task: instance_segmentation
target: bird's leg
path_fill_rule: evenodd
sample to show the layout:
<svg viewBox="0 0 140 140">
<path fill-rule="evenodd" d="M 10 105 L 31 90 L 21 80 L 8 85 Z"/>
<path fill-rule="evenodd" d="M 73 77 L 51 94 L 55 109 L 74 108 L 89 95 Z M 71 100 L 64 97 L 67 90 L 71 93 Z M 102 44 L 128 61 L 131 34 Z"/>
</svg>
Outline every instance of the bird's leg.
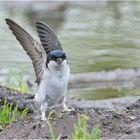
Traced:
<svg viewBox="0 0 140 140">
<path fill-rule="evenodd" d="M 66 104 L 66 97 L 63 97 L 62 103 L 63 107 L 63 111 L 61 112 L 69 112 L 74 111 L 74 108 L 68 108 L 68 106 Z"/>
<path fill-rule="evenodd" d="M 40 106 L 39 102 L 38 102 L 34 99 L 33 98 L 34 102 L 33 110 L 34 116 L 33 114 L 34 119 L 40 119 L 40 112 L 39 108 Z"/>
<path fill-rule="evenodd" d="M 41 108 L 40 106 L 42 120 L 45 120 L 43 121 L 47 120 L 46 116 L 46 112 L 48 107 L 48 103 L 47 102 L 44 102 L 41 104 Z"/>
</svg>

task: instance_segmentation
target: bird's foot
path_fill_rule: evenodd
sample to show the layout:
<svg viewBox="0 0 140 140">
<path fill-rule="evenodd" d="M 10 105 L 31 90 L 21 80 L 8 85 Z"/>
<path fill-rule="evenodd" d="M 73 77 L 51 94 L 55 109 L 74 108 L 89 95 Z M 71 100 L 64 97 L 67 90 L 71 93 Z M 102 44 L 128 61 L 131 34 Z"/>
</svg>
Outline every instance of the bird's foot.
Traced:
<svg viewBox="0 0 140 140">
<path fill-rule="evenodd" d="M 44 112 L 42 112 L 41 119 L 43 121 L 47 121 L 48 119 L 46 117 L 46 113 Z"/>
<path fill-rule="evenodd" d="M 42 116 L 41 120 L 43 121 L 47 121 L 48 119 L 47 120 L 46 116 Z"/>
<path fill-rule="evenodd" d="M 62 111 L 64 113 L 65 112 L 69 112 L 69 113 L 73 111 L 75 111 L 75 109 L 74 108 L 70 108 L 66 106 L 65 105 Z"/>
</svg>

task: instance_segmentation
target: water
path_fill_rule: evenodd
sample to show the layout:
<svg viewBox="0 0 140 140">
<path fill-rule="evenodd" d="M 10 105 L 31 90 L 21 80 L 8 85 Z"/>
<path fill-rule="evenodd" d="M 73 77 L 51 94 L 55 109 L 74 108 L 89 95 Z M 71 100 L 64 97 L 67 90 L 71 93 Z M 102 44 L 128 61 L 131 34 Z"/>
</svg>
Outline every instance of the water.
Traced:
<svg viewBox="0 0 140 140">
<path fill-rule="evenodd" d="M 93 71 L 110 70 L 118 68 L 123 68 L 127 69 L 140 66 L 139 55 L 139 45 L 140 41 L 139 38 L 140 32 L 140 28 L 139 24 L 140 20 L 139 15 L 134 15 L 136 14 L 131 13 L 131 15 L 128 14 L 129 10 L 122 12 L 122 19 L 117 19 L 112 15 L 113 11 L 106 8 L 101 7 L 96 10 L 90 9 L 74 8 L 70 8 L 66 16 L 66 23 L 61 31 L 62 35 L 60 34 L 61 39 L 67 51 L 70 56 L 70 62 L 72 58 L 72 72 L 82 72 Z M 124 9 L 125 11 L 125 6 Z M 80 64 L 79 62 L 80 59 Z"/>
<path fill-rule="evenodd" d="M 66 8 L 64 20 L 59 30 L 57 30 L 57 34 L 68 56 L 69 61 L 71 68 L 71 73 L 77 73 L 97 71 L 108 70 L 113 70 L 117 68 L 125 69 L 138 68 L 140 67 L 140 27 L 140 12 L 139 5 L 140 7 L 140 2 L 120 2 L 116 3 L 106 3 L 101 4 L 91 7 L 80 7 L 71 5 Z M 14 69 L 16 76 L 20 72 L 24 73 L 23 81 L 29 79 L 32 83 L 35 79 L 35 78 L 31 62 L 27 55 L 11 33 L 7 27 L 4 20 L 5 17 L 11 17 L 10 13 L 3 10 L 0 14 L 0 25 L 1 29 L 0 40 L 1 47 L 0 48 L 0 63 L 1 75 L 0 82 L 6 84 L 5 80 L 10 69 Z M 108 88 L 97 89 L 94 87 L 91 89 L 78 89 L 74 90 L 70 89 L 68 92 L 70 96 L 80 97 L 88 100 L 103 99 L 120 97 L 132 95 L 139 95 L 139 91 L 140 91 L 138 87 L 131 87 L 127 86 L 129 87 L 115 88 L 115 89 L 110 87 Z M 27 17 L 25 16 L 24 12 L 14 13 L 14 18 L 21 25 L 27 29 L 30 33 L 34 33 L 34 31 L 31 27 Z M 35 39 L 37 36 L 35 33 Z"/>
</svg>

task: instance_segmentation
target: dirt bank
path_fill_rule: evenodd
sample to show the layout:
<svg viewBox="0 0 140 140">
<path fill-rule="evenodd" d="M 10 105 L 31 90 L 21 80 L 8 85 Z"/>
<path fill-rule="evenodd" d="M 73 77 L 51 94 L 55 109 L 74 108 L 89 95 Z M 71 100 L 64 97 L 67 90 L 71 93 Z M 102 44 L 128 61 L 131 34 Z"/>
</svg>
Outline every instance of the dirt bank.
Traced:
<svg viewBox="0 0 140 140">
<path fill-rule="evenodd" d="M 58 115 L 53 115 L 52 120 L 50 120 L 51 124 L 52 124 L 55 135 L 59 137 L 61 133 L 61 138 L 66 139 L 68 139 L 72 137 L 73 129 L 74 125 L 77 121 L 78 117 L 82 114 L 85 113 L 87 114 L 89 118 L 88 125 L 88 130 L 90 131 L 92 127 L 96 124 L 99 124 L 101 132 L 101 138 L 115 138 L 120 139 L 124 138 L 129 139 L 136 139 L 140 138 L 140 99 L 130 105 L 128 105 L 122 109 L 117 111 L 117 110 L 108 109 L 95 107 L 91 107 L 87 108 L 81 107 L 81 108 L 75 105 L 74 104 L 75 111 L 74 111 L 69 114 L 65 114 L 61 117 L 56 116 Z M 27 139 L 49 139 L 50 137 L 48 126 L 46 122 L 38 120 L 34 120 L 33 121 L 32 116 L 28 116 L 28 118 L 24 121 L 19 120 L 16 122 L 12 123 L 9 127 L 4 129 L 0 134 L 0 138 L 12 139 L 15 138 L 20 139 L 18 138 Z"/>
</svg>

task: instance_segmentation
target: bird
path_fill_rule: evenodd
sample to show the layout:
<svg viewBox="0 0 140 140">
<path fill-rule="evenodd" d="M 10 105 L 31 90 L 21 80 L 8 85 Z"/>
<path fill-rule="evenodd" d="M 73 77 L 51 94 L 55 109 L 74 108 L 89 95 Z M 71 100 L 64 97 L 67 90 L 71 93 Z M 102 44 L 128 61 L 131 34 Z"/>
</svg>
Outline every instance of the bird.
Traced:
<svg viewBox="0 0 140 140">
<path fill-rule="evenodd" d="M 64 111 L 70 111 L 70 109 L 66 104 L 66 93 L 70 75 L 70 67 L 68 63 L 67 57 L 57 36 L 51 27 L 45 23 L 41 21 L 37 21 L 36 23 L 36 27 L 38 35 L 40 41 L 35 40 L 29 33 L 14 21 L 12 19 L 6 18 L 5 20 L 10 29 L 25 51 L 32 61 L 32 62 L 36 77 L 36 82 L 38 86 L 37 90 L 35 94 L 35 99 L 34 97 L 35 102 L 39 104 L 39 108 L 41 113 L 41 119 L 43 120 L 47 120 L 46 115 L 46 111 L 49 109 L 47 108 L 57 104 L 62 104 L 63 110 Z"/>
</svg>

